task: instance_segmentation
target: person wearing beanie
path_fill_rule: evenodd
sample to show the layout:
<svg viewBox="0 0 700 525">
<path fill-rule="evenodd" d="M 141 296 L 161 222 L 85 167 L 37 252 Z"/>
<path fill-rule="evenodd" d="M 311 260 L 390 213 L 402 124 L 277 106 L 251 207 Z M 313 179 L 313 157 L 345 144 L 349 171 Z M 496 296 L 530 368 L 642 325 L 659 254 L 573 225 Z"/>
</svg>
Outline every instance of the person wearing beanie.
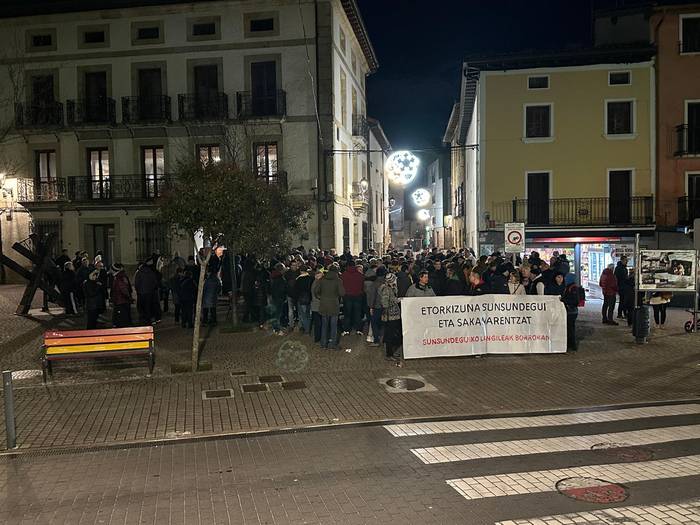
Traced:
<svg viewBox="0 0 700 525">
<path fill-rule="evenodd" d="M 337 326 L 340 309 L 340 298 L 344 296 L 345 292 L 342 282 L 339 276 L 339 265 L 333 262 L 330 266 L 328 271 L 320 281 L 318 285 L 314 290 L 314 294 L 319 301 L 319 312 L 321 316 L 321 347 L 325 349 L 337 349 L 338 340 L 337 333 Z"/>
<path fill-rule="evenodd" d="M 86 330 L 97 329 L 98 319 L 100 314 L 103 309 L 104 301 L 102 287 L 102 283 L 98 281 L 99 274 L 99 270 L 93 270 L 89 275 L 83 286 L 83 290 L 85 299 L 86 321 Z"/>
<path fill-rule="evenodd" d="M 385 276 L 385 281 L 380 288 L 378 293 L 382 309 L 382 314 L 381 319 L 384 324 L 384 334 L 383 339 L 385 346 L 385 352 L 386 358 L 395 361 L 400 362 L 401 355 L 400 350 L 402 343 L 401 311 L 399 301 L 396 275 L 390 273 Z M 428 272 L 421 274 L 421 280 L 425 279 L 425 286 L 427 286 Z"/>
</svg>

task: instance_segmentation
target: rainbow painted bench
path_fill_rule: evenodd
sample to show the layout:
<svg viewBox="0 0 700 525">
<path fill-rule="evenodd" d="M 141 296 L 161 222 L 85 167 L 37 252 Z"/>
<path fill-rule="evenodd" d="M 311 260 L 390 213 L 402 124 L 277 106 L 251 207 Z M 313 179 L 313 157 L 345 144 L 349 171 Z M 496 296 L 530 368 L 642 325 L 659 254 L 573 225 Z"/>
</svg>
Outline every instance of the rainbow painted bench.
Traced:
<svg viewBox="0 0 700 525">
<path fill-rule="evenodd" d="M 105 357 L 137 356 L 142 355 L 148 357 L 149 375 L 153 373 L 155 362 L 155 344 L 153 326 L 142 326 L 140 327 L 71 331 L 51 331 L 45 332 L 42 356 L 42 368 L 44 384 L 47 379 L 47 375 L 52 378 L 52 362 L 62 360 L 93 359 Z"/>
</svg>

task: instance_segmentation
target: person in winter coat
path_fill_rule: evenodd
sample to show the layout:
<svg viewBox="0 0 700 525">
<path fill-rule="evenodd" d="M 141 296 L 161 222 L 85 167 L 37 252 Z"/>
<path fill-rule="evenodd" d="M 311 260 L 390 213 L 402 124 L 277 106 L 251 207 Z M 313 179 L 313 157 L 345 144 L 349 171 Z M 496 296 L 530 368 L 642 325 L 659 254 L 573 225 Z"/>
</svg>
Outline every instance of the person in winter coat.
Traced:
<svg viewBox="0 0 700 525">
<path fill-rule="evenodd" d="M 455 296 L 464 295 L 465 289 L 464 283 L 460 278 L 455 266 L 456 262 L 447 266 L 446 274 L 447 278 L 445 285 L 445 296 Z"/>
<path fill-rule="evenodd" d="M 322 328 L 321 347 L 325 349 L 329 348 L 333 349 L 337 349 L 337 325 L 340 308 L 340 298 L 346 294 L 341 280 L 338 274 L 339 270 L 339 266 L 335 263 L 330 266 L 328 271 L 315 289 L 315 295 L 320 301 L 319 309 L 322 319 Z"/>
<path fill-rule="evenodd" d="M 142 325 L 156 324 L 156 314 L 154 310 L 155 303 L 158 302 L 160 286 L 158 275 L 153 267 L 153 260 L 150 259 L 144 263 L 135 274 L 134 285 L 137 295 L 137 307 L 139 314 L 139 320 Z"/>
<path fill-rule="evenodd" d="M 520 281 L 520 273 L 516 271 L 512 271 L 509 276 L 508 287 L 510 295 L 526 295 L 525 287 L 523 285 Z"/>
<path fill-rule="evenodd" d="M 298 314 L 297 309 L 297 304 L 298 294 L 296 288 L 296 279 L 300 274 L 298 261 L 292 261 L 290 264 L 290 268 L 286 271 L 284 275 L 287 285 L 286 297 L 288 313 L 288 326 L 290 331 L 293 331 Z"/>
<path fill-rule="evenodd" d="M 387 274 L 384 282 L 378 292 L 382 309 L 382 320 L 384 324 L 384 342 L 385 346 L 386 358 L 391 360 L 400 361 L 401 355 L 400 351 L 402 343 L 402 334 L 401 313 L 397 285 L 397 280 L 395 274 Z M 421 280 L 425 281 L 424 287 L 427 287 L 428 274 L 426 272 L 421 274 Z"/>
<path fill-rule="evenodd" d="M 442 266 L 442 262 L 440 260 L 436 260 L 434 263 L 432 272 L 429 272 L 429 284 L 433 291 L 436 296 L 443 296 L 446 282 L 446 276 L 445 271 Z"/>
<path fill-rule="evenodd" d="M 95 270 L 88 275 L 88 280 L 83 284 L 83 288 L 85 300 L 86 318 L 86 329 L 96 329 L 100 313 L 104 310 L 104 293 L 102 289 L 102 283 L 98 282 L 99 271 Z"/>
<path fill-rule="evenodd" d="M 475 269 L 470 272 L 469 277 L 469 284 L 466 291 L 466 295 L 472 296 L 476 296 L 481 295 L 488 293 L 488 289 L 486 284 L 482 279 L 480 273 Z"/>
<path fill-rule="evenodd" d="M 511 264 L 500 264 L 496 267 L 496 271 L 491 276 L 490 280 L 487 282 L 489 286 L 489 293 L 504 295 L 508 295 L 510 292 L 508 284 L 509 276 L 512 266 Z"/>
<path fill-rule="evenodd" d="M 209 324 L 214 327 L 217 323 L 217 314 L 216 310 L 219 296 L 222 288 L 221 282 L 216 272 L 210 271 L 205 280 L 203 288 L 202 307 L 203 307 L 202 318 L 202 324 L 205 325 Z"/>
<path fill-rule="evenodd" d="M 311 320 L 311 289 L 313 282 L 313 277 L 310 275 L 308 267 L 304 265 L 300 269 L 300 274 L 296 279 L 295 286 L 297 298 L 297 305 L 298 315 L 301 327 L 301 331 L 308 334 L 310 330 Z"/>
<path fill-rule="evenodd" d="M 60 278 L 59 284 L 59 288 L 64 306 L 66 315 L 73 315 L 77 313 L 78 308 L 75 295 L 76 287 L 76 278 L 72 262 L 68 261 L 64 265 Z"/>
<path fill-rule="evenodd" d="M 613 271 L 614 266 L 610 263 L 602 273 L 599 283 L 603 294 L 604 300 L 602 310 L 602 320 L 603 324 L 618 325 L 616 321 L 613 320 L 614 311 L 618 289 L 617 281 Z"/>
<path fill-rule="evenodd" d="M 76 292 L 76 297 L 79 304 L 84 306 L 84 295 L 83 293 L 84 289 L 83 285 L 88 278 L 89 275 L 92 270 L 90 267 L 89 259 L 86 257 L 84 257 L 80 260 L 79 265 L 75 266 L 76 278 L 76 284 L 75 288 Z"/>
<path fill-rule="evenodd" d="M 113 275 L 113 279 L 111 291 L 111 301 L 113 305 L 113 326 L 119 328 L 131 326 L 132 322 L 131 317 L 131 304 L 133 303 L 131 283 L 126 272 L 121 264 L 115 262 L 111 269 Z"/>
<path fill-rule="evenodd" d="M 655 328 L 660 329 L 664 329 L 666 320 L 666 310 L 668 303 L 670 303 L 673 294 L 669 292 L 654 292 L 648 303 L 652 306 L 655 325 Z"/>
<path fill-rule="evenodd" d="M 578 315 L 579 295 L 579 289 L 575 282 L 575 276 L 572 274 L 567 274 L 564 279 L 565 290 L 561 296 L 561 300 L 564 304 L 567 312 L 567 351 L 575 351 L 578 349 L 576 337 L 576 320 Z"/>
<path fill-rule="evenodd" d="M 378 294 L 378 290 L 384 284 L 387 273 L 385 266 L 378 266 L 374 272 L 371 268 L 368 272 L 371 276 L 373 272 L 374 277 L 370 278 L 369 285 L 367 279 L 365 282 L 366 298 L 370 313 L 370 322 L 372 334 L 372 340 L 368 345 L 377 347 L 380 346 L 382 325 L 381 320 L 382 309 Z"/>
<path fill-rule="evenodd" d="M 272 306 L 274 310 L 272 321 L 272 325 L 273 331 L 278 335 L 284 335 L 281 323 L 287 298 L 287 282 L 285 278 L 286 267 L 281 263 L 277 263 L 272 271 L 270 275 L 270 290 Z"/>
<path fill-rule="evenodd" d="M 197 295 L 197 288 L 191 272 L 188 268 L 184 273 L 179 286 L 179 293 L 181 309 L 181 326 L 184 328 L 194 328 L 194 311 Z"/>
<path fill-rule="evenodd" d="M 184 276 L 184 270 L 178 266 L 175 270 L 175 272 L 173 276 L 168 284 L 168 286 L 172 294 L 174 309 L 174 319 L 175 323 L 179 323 L 181 316 L 180 285 Z"/>
<path fill-rule="evenodd" d="M 250 302 L 249 307 L 255 309 L 257 313 L 252 318 L 258 319 L 259 328 L 263 329 L 264 325 L 268 318 L 267 311 L 268 304 L 267 302 L 268 292 L 266 282 L 260 278 L 257 278 L 253 283 L 252 291 L 249 298 Z"/>
<path fill-rule="evenodd" d="M 626 297 L 628 292 L 627 285 L 628 272 L 627 265 L 628 260 L 626 256 L 622 256 L 615 267 L 614 274 L 618 288 L 619 300 L 617 316 L 618 319 L 624 319 L 629 313 L 626 309 Z"/>
<path fill-rule="evenodd" d="M 400 271 L 396 274 L 397 278 L 397 286 L 399 297 L 405 297 L 409 287 L 413 284 L 413 280 L 411 275 L 409 272 L 409 265 L 405 263 L 401 267 Z"/>
<path fill-rule="evenodd" d="M 547 283 L 544 288 L 544 295 L 552 295 L 562 297 L 564 293 L 566 287 L 564 283 L 564 275 L 558 272 L 555 272 L 552 281 Z"/>
<path fill-rule="evenodd" d="M 311 288 L 311 302 L 312 322 L 314 343 L 320 343 L 322 335 L 322 318 L 319 310 L 320 308 L 320 299 L 316 296 L 316 292 L 324 275 L 324 271 L 319 268 L 314 272 L 314 279 Z"/>
<path fill-rule="evenodd" d="M 417 297 L 433 297 L 437 295 L 432 288 L 429 283 L 430 275 L 428 271 L 424 270 L 418 273 L 418 281 L 409 288 L 406 294 L 406 298 Z"/>
<path fill-rule="evenodd" d="M 364 297 L 364 276 L 353 260 L 347 261 L 346 270 L 341 274 L 341 279 L 345 293 L 343 300 L 344 326 L 343 335 L 348 335 L 352 330 L 358 335 L 363 335 L 363 323 L 365 298 Z"/>
</svg>

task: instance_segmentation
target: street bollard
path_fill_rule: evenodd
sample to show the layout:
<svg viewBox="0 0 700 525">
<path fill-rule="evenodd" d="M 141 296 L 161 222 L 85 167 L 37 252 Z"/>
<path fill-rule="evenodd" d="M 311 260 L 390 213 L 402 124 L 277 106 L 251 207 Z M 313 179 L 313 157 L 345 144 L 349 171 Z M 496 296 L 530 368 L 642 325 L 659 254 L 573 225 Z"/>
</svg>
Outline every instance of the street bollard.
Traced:
<svg viewBox="0 0 700 525">
<path fill-rule="evenodd" d="M 14 402 L 12 380 L 12 371 L 2 371 L 3 382 L 4 407 L 6 428 L 7 444 L 7 449 L 12 449 L 16 448 L 16 434 L 15 421 Z"/>
</svg>

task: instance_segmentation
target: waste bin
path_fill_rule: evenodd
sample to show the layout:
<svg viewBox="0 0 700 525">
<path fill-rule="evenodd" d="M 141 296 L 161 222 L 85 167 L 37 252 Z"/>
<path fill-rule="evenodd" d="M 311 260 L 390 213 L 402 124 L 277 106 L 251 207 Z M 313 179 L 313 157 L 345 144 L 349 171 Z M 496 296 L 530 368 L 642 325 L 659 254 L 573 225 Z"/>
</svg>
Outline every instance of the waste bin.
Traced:
<svg viewBox="0 0 700 525">
<path fill-rule="evenodd" d="M 642 344 L 646 343 L 650 333 L 650 319 L 649 308 L 645 306 L 637 306 L 634 313 L 633 334 L 635 338 L 635 343 Z"/>
</svg>

